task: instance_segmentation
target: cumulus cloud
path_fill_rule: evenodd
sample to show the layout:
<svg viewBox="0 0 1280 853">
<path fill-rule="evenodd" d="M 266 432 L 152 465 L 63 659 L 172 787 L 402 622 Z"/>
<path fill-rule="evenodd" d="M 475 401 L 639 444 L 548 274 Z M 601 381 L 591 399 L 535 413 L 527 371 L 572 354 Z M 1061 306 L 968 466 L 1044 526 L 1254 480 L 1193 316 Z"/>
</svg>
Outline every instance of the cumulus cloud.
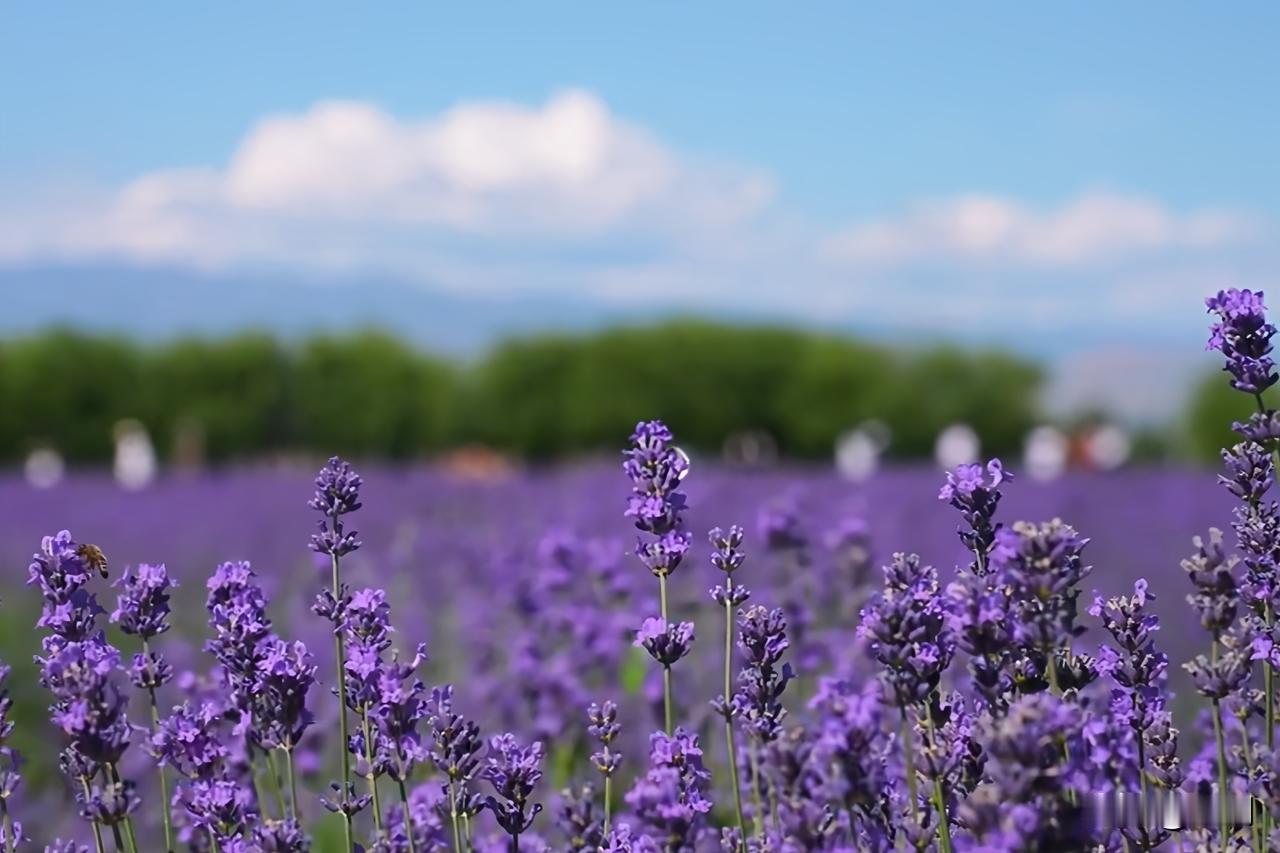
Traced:
<svg viewBox="0 0 1280 853">
<path fill-rule="evenodd" d="M 47 221 L 0 245 L 10 255 L 117 253 L 131 258 L 212 264 L 258 260 L 351 266 L 404 256 L 403 247 L 417 238 L 423 245 L 417 261 L 431 263 L 431 244 L 446 237 L 515 240 L 590 241 L 620 233 L 661 237 L 674 242 L 740 227 L 770 205 L 773 183 L 765 173 L 681 157 L 643 129 L 615 117 L 600 99 L 587 91 L 560 92 L 538 108 L 499 102 L 468 103 L 420 121 L 402 121 L 365 102 L 323 101 L 302 114 L 269 117 L 250 129 L 226 165 L 161 171 L 142 176 L 121 189 L 110 205 L 67 213 L 53 228 Z"/>
<path fill-rule="evenodd" d="M 941 261 L 1014 263 L 1057 267 L 1089 263 L 1157 251 L 1214 249 L 1249 239 L 1258 228 L 1249 218 L 1228 211 L 1200 210 L 1182 216 L 1147 198 L 1097 192 L 1086 194 L 1054 209 L 1036 210 L 1013 199 L 985 194 L 922 202 L 904 216 L 852 225 L 824 240 L 824 253 L 829 259 L 850 264 L 891 265 Z"/>
<path fill-rule="evenodd" d="M 1181 213 L 1149 198 L 1094 191 L 1043 209 L 1004 196 L 978 195 L 922 202 L 903 214 L 838 226 L 822 225 L 776 201 L 773 178 L 764 170 L 689 155 L 617 114 L 593 93 L 569 89 L 538 105 L 470 101 L 426 117 L 404 118 L 362 102 L 326 101 L 301 112 L 266 117 L 247 130 L 225 162 L 151 172 L 119 188 L 43 203 L 29 197 L 0 199 L 0 264 L 106 260 L 213 269 L 267 269 L 305 276 L 386 276 L 462 292 L 571 294 L 620 304 L 641 302 L 706 310 L 770 310 L 821 322 L 914 327 L 947 332 L 990 324 L 994 309 L 1017 314 L 1019 327 L 1058 328 L 1068 314 L 1091 323 L 1103 302 L 1116 317 L 1143 311 L 1189 253 L 1223 271 L 1214 280 L 1237 278 L 1232 252 L 1262 226 L 1237 212 L 1204 209 Z"/>
</svg>

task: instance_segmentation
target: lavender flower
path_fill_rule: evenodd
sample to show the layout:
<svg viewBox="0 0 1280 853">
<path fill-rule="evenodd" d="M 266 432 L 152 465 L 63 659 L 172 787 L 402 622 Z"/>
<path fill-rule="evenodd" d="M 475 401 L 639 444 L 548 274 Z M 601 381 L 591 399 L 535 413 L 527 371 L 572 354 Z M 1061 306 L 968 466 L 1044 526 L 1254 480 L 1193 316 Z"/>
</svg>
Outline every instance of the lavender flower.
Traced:
<svg viewBox="0 0 1280 853">
<path fill-rule="evenodd" d="M 41 665 L 41 683 L 55 695 L 50 717 L 68 739 L 60 764 L 69 774 L 81 806 L 81 814 L 92 822 L 96 836 L 104 823 L 117 833 L 120 824 L 125 824 L 131 837 L 134 833 L 129 816 L 138 803 L 132 792 L 132 783 L 120 778 L 116 767 L 130 742 L 132 728 L 127 717 L 126 701 L 112 677 L 120 667 L 120 654 L 96 628 L 96 615 L 105 612 L 85 586 L 90 574 L 82 551 L 66 530 L 43 540 L 41 552 L 35 555 L 29 570 L 29 583 L 39 585 L 45 602 L 38 625 L 51 631 L 41 642 L 45 656 L 35 658 Z"/>
<path fill-rule="evenodd" d="M 315 720 L 306 706 L 307 694 L 315 679 L 316 667 L 310 663 L 312 656 L 303 642 L 289 643 L 274 637 L 263 644 L 260 664 L 255 685 L 256 694 L 254 728 L 257 741 L 264 747 L 291 750 L 297 746 L 306 730 Z"/>
<path fill-rule="evenodd" d="M 1229 557 L 1224 553 L 1222 532 L 1211 528 L 1207 541 L 1197 536 L 1192 540 L 1197 552 L 1181 562 L 1196 590 L 1187 597 L 1188 602 L 1198 611 L 1202 626 L 1216 637 L 1222 635 L 1234 623 L 1238 605 L 1237 581 L 1233 572 L 1238 560 L 1233 556 Z"/>
<path fill-rule="evenodd" d="M 1000 528 L 991 552 L 991 566 L 1008 592 L 1013 619 L 1012 639 L 1026 658 L 1023 689 L 1033 689 L 1036 671 L 1046 672 L 1050 684 L 1063 690 L 1082 687 L 1080 683 L 1068 684 L 1065 676 L 1079 675 L 1073 682 L 1092 680 L 1088 667 L 1077 673 L 1071 651 L 1073 641 L 1086 629 L 1077 624 L 1079 584 L 1093 569 L 1083 562 L 1082 552 L 1088 542 L 1069 526 L 1056 519 L 1044 524 L 1016 523 L 1010 528 Z"/>
<path fill-rule="evenodd" d="M 977 464 L 961 465 L 946 473 L 946 482 L 939 492 L 939 498 L 959 510 L 965 523 L 957 532 L 962 542 L 976 556 L 971 568 L 972 573 L 980 577 L 988 573 L 988 556 L 1000 526 L 993 520 L 1003 493 L 999 487 L 1013 479 L 1011 472 L 1006 471 L 998 458 L 987 462 L 985 477 L 983 467 Z"/>
<path fill-rule="evenodd" d="M 703 786 L 710 776 L 703 765 L 702 754 L 697 737 L 678 727 L 671 736 L 658 731 L 651 735 L 648 771 L 634 783 L 626 798 L 638 821 L 657 838 L 663 839 L 662 849 L 668 853 L 691 853 L 713 805 L 703 794 Z"/>
<path fill-rule="evenodd" d="M 739 687 L 732 700 L 736 715 L 742 718 L 749 731 L 762 743 L 768 743 L 778 736 L 786 711 L 781 702 L 781 695 L 794 675 L 791 665 L 780 660 L 790 645 L 787 635 L 787 622 L 781 609 L 770 610 L 762 606 L 753 606 L 739 617 L 739 647 L 744 653 L 746 660 L 739 674 Z"/>
<path fill-rule="evenodd" d="M 667 578 L 681 563 L 691 544 L 691 536 L 684 528 L 681 514 L 686 507 L 685 497 L 678 489 L 689 469 L 687 456 L 672 444 L 673 435 L 661 421 L 639 422 L 631 438 L 632 447 L 624 452 L 623 469 L 632 482 L 632 491 L 624 516 L 635 519 L 636 528 L 657 538 L 651 540 L 637 539 L 636 554 L 659 580 L 660 619 L 647 618 L 637 635 L 636 645 L 644 647 L 663 667 L 663 703 L 665 728 L 670 733 L 673 723 L 673 702 L 670 666 L 686 654 L 693 639 L 693 626 L 689 623 L 670 624 L 667 591 Z"/>
<path fill-rule="evenodd" d="M 593 853 L 598 850 L 604 838 L 605 831 L 603 821 L 597 816 L 595 792 L 591 784 L 586 784 L 576 789 L 566 789 L 561 793 L 555 819 L 558 828 L 566 840 L 566 846 L 569 851 L 589 851 Z"/>
<path fill-rule="evenodd" d="M 811 851 L 831 850 L 837 827 L 836 815 L 830 804 L 825 801 L 821 761 L 823 757 L 814 738 L 802 727 L 798 726 L 783 733 L 769 745 L 765 754 L 765 774 L 770 781 L 770 788 L 778 817 L 775 833 L 779 836 L 784 848 Z"/>
<path fill-rule="evenodd" d="M 459 818 L 475 815 L 485 802 L 470 790 L 470 786 L 480 766 L 484 744 L 479 733 L 479 726 L 454 712 L 452 708 L 452 686 L 447 686 L 432 689 L 429 721 L 433 736 L 433 745 L 430 755 L 437 768 L 445 775 L 448 806 L 455 846 L 460 846 L 461 833 Z"/>
<path fill-rule="evenodd" d="M 153 565 L 144 563 L 137 566 L 133 573 L 126 569 L 124 574 L 114 585 L 123 590 L 117 599 L 117 606 L 111 615 L 111 620 L 125 633 L 149 640 L 170 630 L 170 590 L 176 586 L 163 564 Z"/>
<path fill-rule="evenodd" d="M 253 844 L 263 853 L 309 853 L 311 847 L 310 840 L 297 822 L 291 819 L 276 821 L 262 821 L 253 828 Z"/>
<path fill-rule="evenodd" d="M 1021 697 L 1010 706 L 1007 716 L 989 721 L 982 738 L 990 780 L 959 806 L 959 823 L 991 850 L 1036 850 L 1081 849 L 1080 824 L 1070 797 L 1074 767 L 1068 762 L 1067 755 L 1080 755 L 1081 750 L 1070 746 L 1083 724 L 1080 709 L 1075 705 L 1047 692 Z"/>
<path fill-rule="evenodd" d="M 846 817 L 850 844 L 856 849 L 887 850 L 891 845 L 894 834 L 889 768 L 891 740 L 883 735 L 884 706 L 880 682 L 872 680 L 858 687 L 848 680 L 823 678 L 811 705 L 820 719 L 819 748 L 823 757 L 822 766 L 826 768 L 825 788 L 830 798 L 839 804 Z"/>
<path fill-rule="evenodd" d="M 10 744 L 15 725 L 11 717 L 13 701 L 8 688 L 8 681 L 11 669 L 7 666 L 0 664 L 0 845 L 7 851 L 14 850 L 23 840 L 22 823 L 13 819 L 10 803 L 21 782 L 20 770 L 21 760 L 20 753 Z"/>
<path fill-rule="evenodd" d="M 524 747 L 519 745 L 514 735 L 506 733 L 492 738 L 489 745 L 490 756 L 484 774 L 498 797 L 488 796 L 484 802 L 505 832 L 512 837 L 512 851 L 519 851 L 519 836 L 527 831 L 542 808 L 541 803 L 529 804 L 529 798 L 543 775 L 541 767 L 544 756 L 541 741 Z"/>
<path fill-rule="evenodd" d="M 689 653 L 694 637 L 694 624 L 688 622 L 668 623 L 662 618 L 650 617 L 645 619 L 636 635 L 634 645 L 639 648 L 644 648 L 653 659 L 665 667 L 669 667 Z"/>
<path fill-rule="evenodd" d="M 632 448 L 624 452 L 623 470 L 632 481 L 633 493 L 628 502 L 626 516 L 635 519 L 636 527 L 642 531 L 658 536 L 681 530 L 681 514 L 686 506 L 685 498 L 678 488 L 688 471 L 688 460 L 672 443 L 672 432 L 660 421 L 639 422 L 631 438 Z M 672 565 L 663 573 L 668 573 L 677 566 Z"/>
<path fill-rule="evenodd" d="M 617 722 L 617 704 L 607 700 L 603 705 L 592 703 L 588 710 L 589 727 L 587 732 L 602 745 L 591 757 L 593 764 L 600 773 L 607 778 L 617 771 L 622 756 L 612 749 L 612 745 L 622 728 Z"/>
<path fill-rule="evenodd" d="M 946 599 L 940 596 L 936 569 L 921 564 L 918 556 L 896 553 L 890 564 L 884 567 L 885 586 L 882 592 L 873 597 L 863 612 L 857 631 L 859 636 L 869 639 L 871 655 L 885 668 L 882 676 L 893 691 L 897 704 L 904 708 L 922 701 L 935 690 L 954 653 L 954 640 L 950 632 Z"/>
<path fill-rule="evenodd" d="M 341 579 L 340 558 L 361 547 L 356 532 L 346 529 L 343 517 L 361 508 L 360 490 L 364 481 L 347 462 L 334 455 L 315 478 L 316 491 L 308 506 L 322 516 L 317 523 L 320 532 L 312 535 L 310 545 L 317 553 L 330 555 L 331 583 L 329 588 L 318 595 L 312 610 L 333 624 L 337 689 L 339 700 L 339 731 L 341 771 L 341 782 L 332 786 L 338 797 L 325 805 L 343 815 L 346 847 L 353 848 L 352 816 L 363 807 L 364 799 L 354 795 L 351 779 L 350 744 L 347 713 L 349 699 L 346 694 L 346 655 L 343 631 L 349 599 L 347 589 Z"/>
<path fill-rule="evenodd" d="M 1277 329 L 1266 320 L 1263 293 L 1231 288 L 1206 299 L 1206 307 L 1219 318 L 1213 323 L 1206 348 L 1220 351 L 1226 358 L 1224 370 L 1230 374 L 1232 387 L 1245 393 L 1259 395 L 1278 381 L 1270 354 L 1272 350 L 1271 340 Z"/>
<path fill-rule="evenodd" d="M 1097 717 L 1086 729 L 1093 743 L 1091 754 L 1095 764 L 1119 769 L 1119 774 L 1110 781 L 1124 790 L 1136 779 L 1142 792 L 1147 792 L 1147 778 L 1153 778 L 1160 787 L 1181 781 L 1177 758 L 1177 731 L 1170 724 L 1165 687 L 1168 663 L 1166 656 L 1156 650 L 1153 636 L 1159 629 L 1158 619 L 1147 610 L 1153 598 L 1144 579 L 1135 582 L 1132 596 L 1103 599 L 1097 595 L 1088 612 L 1100 620 L 1117 645 L 1104 645 L 1099 649 L 1098 670 L 1116 682 L 1107 718 Z M 1124 726 L 1127 730 L 1122 737 L 1114 735 L 1114 726 Z"/>
<path fill-rule="evenodd" d="M 323 516 L 318 522 L 319 532 L 311 537 L 311 548 L 319 553 L 339 557 L 358 549 L 361 544 L 356 538 L 357 532 L 346 530 L 342 517 L 361 508 L 360 490 L 363 483 L 362 479 L 347 462 L 336 456 L 330 458 L 327 464 L 316 477 L 315 483 L 316 491 L 308 506 Z"/>
<path fill-rule="evenodd" d="M 383 835 L 372 849 L 372 853 L 412 853 L 437 849 L 445 847 L 447 842 L 440 817 L 441 810 L 444 806 L 444 798 L 438 785 L 431 783 L 425 783 L 414 788 L 404 803 L 389 810 Z"/>
</svg>

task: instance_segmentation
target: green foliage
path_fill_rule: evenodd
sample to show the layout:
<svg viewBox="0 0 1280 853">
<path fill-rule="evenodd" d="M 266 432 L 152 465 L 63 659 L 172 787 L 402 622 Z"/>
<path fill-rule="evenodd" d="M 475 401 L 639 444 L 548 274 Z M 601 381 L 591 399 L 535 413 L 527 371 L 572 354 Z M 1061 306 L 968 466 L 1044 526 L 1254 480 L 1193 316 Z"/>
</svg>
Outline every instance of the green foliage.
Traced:
<svg viewBox="0 0 1280 853">
<path fill-rule="evenodd" d="M 1185 418 L 1187 450 L 1196 460 L 1210 462 L 1218 460 L 1221 449 L 1232 446 L 1241 439 L 1231 429 L 1232 423 L 1245 420 L 1257 407 L 1253 398 L 1230 387 L 1228 378 L 1222 371 L 1213 371 L 1198 382 L 1188 402 Z"/>
<path fill-rule="evenodd" d="M 1009 355 L 946 349 L 906 352 L 847 338 L 772 327 L 734 327 L 684 319 L 647 328 L 620 328 L 582 336 L 549 335 L 505 341 L 473 365 L 452 364 L 378 331 L 317 336 L 292 346 L 256 332 L 218 340 L 192 339 L 151 347 L 61 330 L 0 344 L 0 456 L 13 461 L 38 442 L 48 442 L 74 462 L 109 459 L 113 425 L 122 418 L 138 418 L 149 428 L 162 455 L 171 453 L 178 435 L 199 432 L 212 462 L 291 450 L 407 458 L 476 442 L 532 459 L 549 459 L 573 453 L 614 451 L 639 419 L 657 417 L 668 421 L 688 446 L 714 452 L 737 430 L 752 429 L 770 432 L 787 456 L 828 457 L 839 434 L 870 417 L 885 420 L 893 431 L 896 456 L 928 455 L 939 428 L 958 419 L 974 425 L 990 453 L 1014 449 L 1035 420 L 1039 369 Z"/>
</svg>

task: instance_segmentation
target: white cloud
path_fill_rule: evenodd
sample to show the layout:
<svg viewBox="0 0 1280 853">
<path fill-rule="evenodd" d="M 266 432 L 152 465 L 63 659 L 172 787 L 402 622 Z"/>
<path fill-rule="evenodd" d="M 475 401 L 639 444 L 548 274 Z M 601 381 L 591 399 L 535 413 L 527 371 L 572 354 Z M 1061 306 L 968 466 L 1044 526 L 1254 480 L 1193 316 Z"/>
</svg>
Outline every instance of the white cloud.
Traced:
<svg viewBox="0 0 1280 853">
<path fill-rule="evenodd" d="M 773 181 L 763 173 L 679 156 L 643 129 L 619 119 L 592 93 L 574 90 L 560 93 L 538 108 L 498 102 L 468 103 L 420 121 L 402 121 L 364 102 L 321 102 L 302 114 L 267 117 L 247 133 L 226 165 L 157 171 L 123 186 L 112 202 L 16 225 L 0 245 L 0 257 L 115 255 L 135 260 L 220 265 L 256 261 L 308 267 L 375 268 L 408 264 L 419 277 L 430 277 L 433 249 L 406 253 L 402 247 L 417 240 L 424 248 L 447 238 L 587 242 L 621 234 L 678 243 L 703 239 L 743 226 L 769 207 Z"/>
<path fill-rule="evenodd" d="M 1113 193 L 1086 193 L 1052 208 L 1037 208 L 1003 196 L 972 195 L 920 203 L 904 214 L 827 228 L 775 202 L 773 178 L 761 170 L 692 157 L 614 113 L 590 92 L 571 90 L 535 106 L 498 102 L 468 102 L 434 115 L 405 120 L 364 102 L 322 102 L 299 114 L 268 116 L 247 131 L 226 162 L 148 173 L 120 188 L 46 203 L 27 197 L 0 200 L 0 264 L 107 260 L 230 270 L 268 268 L 302 276 L 390 276 L 453 291 L 499 293 L 559 292 L 621 304 L 664 304 L 703 310 L 771 311 L 824 323 L 1004 334 L 1003 326 L 1043 329 L 1145 316 L 1156 293 L 1187 292 L 1203 281 L 1169 284 L 1189 254 L 1218 281 L 1239 279 L 1239 247 L 1261 226 L 1239 213 L 1206 209 L 1179 213 L 1154 200 Z"/>
<path fill-rule="evenodd" d="M 1228 211 L 1200 210 L 1182 216 L 1149 199 L 1110 193 L 1088 193 L 1052 210 L 1036 210 L 1009 197 L 973 195 L 921 203 L 905 216 L 853 225 L 826 239 L 823 252 L 831 260 L 846 264 L 890 266 L 924 262 L 989 262 L 1064 267 L 1160 251 L 1213 249 L 1248 240 L 1258 229 L 1251 219 Z"/>
</svg>

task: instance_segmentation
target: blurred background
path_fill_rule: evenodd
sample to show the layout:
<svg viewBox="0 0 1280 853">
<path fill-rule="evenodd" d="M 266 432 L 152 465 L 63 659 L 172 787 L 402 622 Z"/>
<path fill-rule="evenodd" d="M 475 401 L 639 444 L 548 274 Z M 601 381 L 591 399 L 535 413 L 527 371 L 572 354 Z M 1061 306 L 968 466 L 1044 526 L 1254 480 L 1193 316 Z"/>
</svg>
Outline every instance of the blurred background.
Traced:
<svg viewBox="0 0 1280 853">
<path fill-rule="evenodd" d="M 1230 286 L 1268 289 L 1280 259 L 1276 4 L 909 5 L 708 3 L 84 5 L 73 15 L 48 4 L 6 3 L 0 10 L 0 555 L 3 604 L 32 619 L 0 619 L 0 655 L 30 689 L 37 596 L 19 584 L 41 537 L 64 527 L 105 549 L 113 568 L 163 560 L 184 586 L 166 651 L 183 668 L 202 673 L 203 579 L 221 559 L 253 559 L 272 597 L 277 630 L 308 640 L 328 673 L 326 627 L 306 611 L 321 574 L 308 551 L 310 478 L 329 453 L 351 456 L 368 478 L 351 581 L 389 587 L 408 642 L 431 642 L 431 682 L 466 676 L 459 701 L 486 724 L 537 735 L 576 730 L 587 699 L 636 696 L 625 712 L 643 717 L 646 666 L 628 655 L 632 630 L 652 609 L 647 575 L 634 561 L 618 454 L 638 419 L 663 418 L 694 461 L 688 485 L 698 552 L 674 584 L 677 611 L 693 619 L 715 577 L 702 552 L 707 526 L 748 526 L 751 587 L 809 631 L 805 675 L 857 655 L 848 632 L 886 556 L 909 548 L 946 570 L 969 557 L 955 536 L 955 513 L 937 500 L 941 467 L 1000 455 L 1019 478 L 1006 489 L 1005 519 L 1063 517 L 1092 539 L 1090 586 L 1117 595 L 1142 575 L 1170 583 L 1157 608 L 1165 622 L 1194 628 L 1178 564 L 1193 535 L 1230 524 L 1231 499 L 1214 484 L 1213 461 L 1250 403 L 1228 388 L 1217 354 L 1206 353 L 1205 296 Z M 31 795 L 62 803 L 42 692 L 24 688 L 16 711 Z M 528 597 L 558 597 L 604 620 L 598 673 L 558 646 L 565 627 L 526 607 Z M 1194 629 L 1162 635 L 1175 662 L 1203 649 Z M 540 589 L 540 582 L 587 573 L 597 582 Z M 317 758 L 303 784 L 319 791 L 328 772 Z"/>
<path fill-rule="evenodd" d="M 1225 437 L 1231 398 L 1204 349 L 1203 296 L 1225 286 L 1265 287 L 1275 263 L 1280 170 L 1270 154 L 1278 118 L 1263 106 L 1278 79 L 1266 40 L 1277 22 L 1274 6 L 1242 4 L 1228 16 L 1204 7 L 1081 4 L 1048 12 L 1000 2 L 962 10 L 860 9 L 820 2 L 784 14 L 767 6 L 658 4 L 639 11 L 550 3 L 496 10 L 470 5 L 358 10 L 318 6 L 90 9 L 70 20 L 38 4 L 7 5 L 0 28 L 0 72 L 7 81 L 0 151 L 0 459 L 44 484 L 65 468 L 105 466 L 120 454 L 165 468 L 342 452 L 365 458 L 447 458 L 474 469 L 613 451 L 639 417 L 665 417 L 691 448 L 737 461 L 801 459 L 835 465 L 838 451 L 894 459 L 1039 454 L 1045 469 L 1212 459 Z"/>
</svg>

